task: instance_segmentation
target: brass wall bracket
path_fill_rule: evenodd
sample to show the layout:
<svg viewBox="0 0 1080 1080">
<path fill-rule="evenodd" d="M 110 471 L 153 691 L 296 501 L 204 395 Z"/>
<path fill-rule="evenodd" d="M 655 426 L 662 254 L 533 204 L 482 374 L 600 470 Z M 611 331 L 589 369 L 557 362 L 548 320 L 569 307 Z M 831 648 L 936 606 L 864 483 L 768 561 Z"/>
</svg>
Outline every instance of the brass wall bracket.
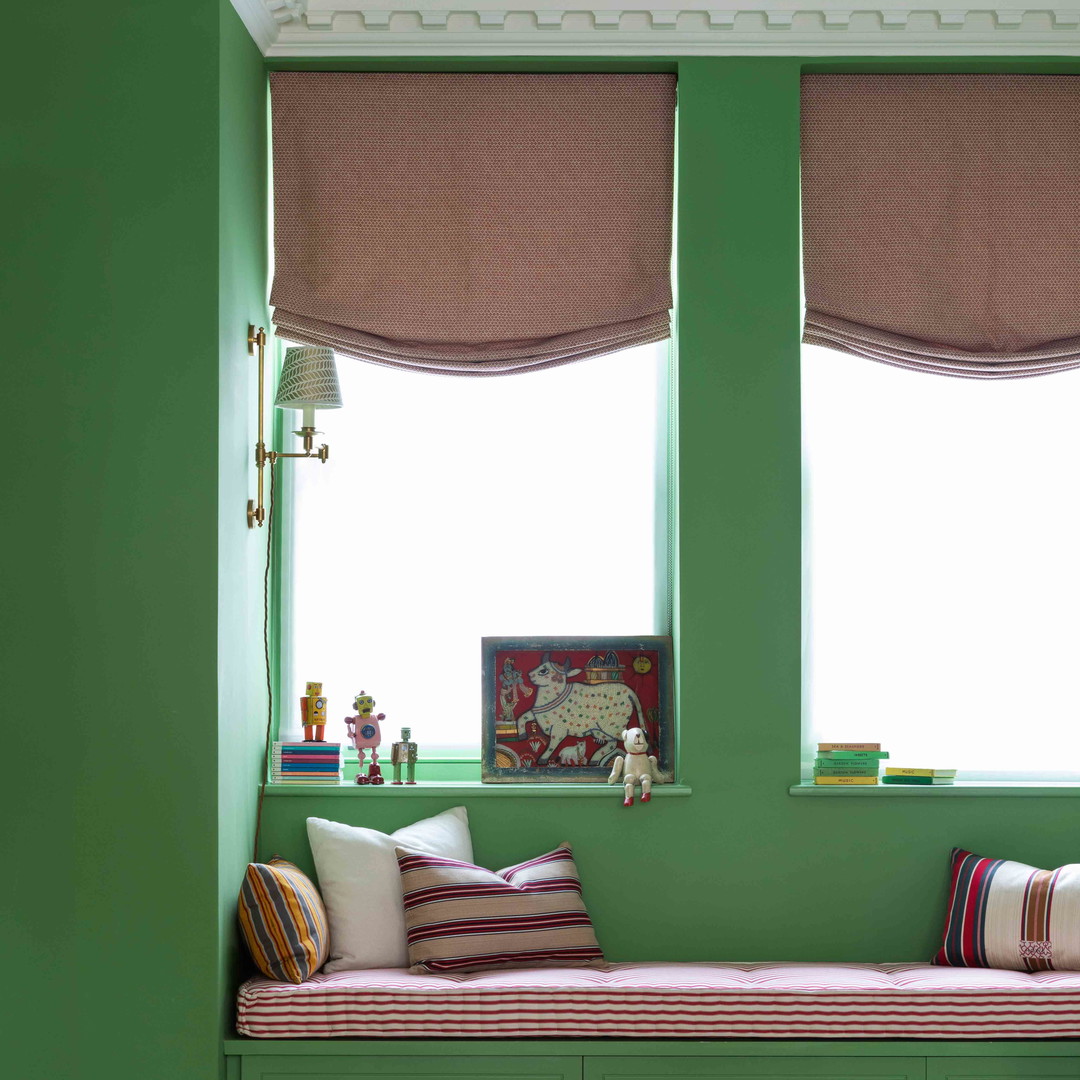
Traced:
<svg viewBox="0 0 1080 1080">
<path fill-rule="evenodd" d="M 303 439 L 304 452 L 296 453 L 279 452 L 266 449 L 264 435 L 265 411 L 265 361 L 266 333 L 264 327 L 257 328 L 249 323 L 247 333 L 248 356 L 258 354 L 258 439 L 255 449 L 255 462 L 257 470 L 257 500 L 247 500 L 246 517 L 249 528 L 262 527 L 265 522 L 266 513 L 264 505 L 264 470 L 267 463 L 274 465 L 280 458 L 303 458 L 316 459 L 323 463 L 328 462 L 329 450 L 328 444 L 322 444 L 316 452 L 314 448 L 314 437 L 317 433 L 313 427 L 304 427 L 294 433 Z"/>
</svg>

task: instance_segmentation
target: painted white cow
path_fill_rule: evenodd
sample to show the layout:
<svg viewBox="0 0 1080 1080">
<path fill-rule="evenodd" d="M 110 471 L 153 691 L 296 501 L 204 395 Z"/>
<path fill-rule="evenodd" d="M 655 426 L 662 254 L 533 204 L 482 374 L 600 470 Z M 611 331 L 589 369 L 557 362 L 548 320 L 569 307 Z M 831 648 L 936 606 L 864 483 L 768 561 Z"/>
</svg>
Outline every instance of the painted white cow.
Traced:
<svg viewBox="0 0 1080 1080">
<path fill-rule="evenodd" d="M 517 720 L 519 737 L 524 737 L 527 723 L 534 720 L 548 738 L 548 745 L 536 764 L 543 766 L 568 735 L 581 739 L 590 733 L 603 743 L 591 757 L 591 765 L 601 761 L 619 741 L 623 730 L 631 726 L 644 727 L 644 715 L 639 699 L 630 687 L 620 682 L 593 684 L 568 682 L 582 670 L 571 667 L 568 655 L 561 664 L 551 659 L 550 653 L 545 653 L 539 665 L 528 673 L 529 680 L 536 687 L 537 697 L 533 707 L 520 715 Z"/>
</svg>

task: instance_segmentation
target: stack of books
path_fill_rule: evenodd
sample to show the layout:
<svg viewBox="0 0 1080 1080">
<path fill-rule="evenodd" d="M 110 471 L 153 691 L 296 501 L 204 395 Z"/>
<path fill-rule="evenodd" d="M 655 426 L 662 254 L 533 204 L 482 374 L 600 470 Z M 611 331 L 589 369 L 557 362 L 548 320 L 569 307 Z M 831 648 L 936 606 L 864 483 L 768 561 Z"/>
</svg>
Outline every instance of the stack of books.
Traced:
<svg viewBox="0 0 1080 1080">
<path fill-rule="evenodd" d="M 889 758 L 889 753 L 882 750 L 880 743 L 853 742 L 849 743 L 819 743 L 813 771 L 814 785 L 877 785 L 881 760 Z"/>
<path fill-rule="evenodd" d="M 278 741 L 273 744 L 271 768 L 271 782 L 275 784 L 338 784 L 342 779 L 341 744 L 328 742 L 294 742 Z"/>
<path fill-rule="evenodd" d="M 885 784 L 908 785 L 950 785 L 954 783 L 957 773 L 956 769 L 912 768 L 900 767 L 888 767 L 882 780 Z"/>
</svg>

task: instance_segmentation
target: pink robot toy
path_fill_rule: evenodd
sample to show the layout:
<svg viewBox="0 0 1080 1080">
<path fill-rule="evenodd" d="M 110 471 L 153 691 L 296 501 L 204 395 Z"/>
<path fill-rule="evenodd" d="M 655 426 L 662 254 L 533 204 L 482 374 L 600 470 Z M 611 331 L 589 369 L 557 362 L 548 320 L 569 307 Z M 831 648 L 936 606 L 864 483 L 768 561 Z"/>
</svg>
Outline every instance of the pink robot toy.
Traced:
<svg viewBox="0 0 1080 1080">
<path fill-rule="evenodd" d="M 354 706 L 357 710 L 357 715 L 345 718 L 348 737 L 358 755 L 359 770 L 355 779 L 356 783 L 362 785 L 380 785 L 385 783 L 378 762 L 378 755 L 376 749 L 381 743 L 381 733 L 380 724 L 385 718 L 385 713 L 373 714 L 374 698 L 362 692 L 354 699 Z M 365 752 L 371 749 L 371 762 L 365 775 L 364 771 Z"/>
</svg>

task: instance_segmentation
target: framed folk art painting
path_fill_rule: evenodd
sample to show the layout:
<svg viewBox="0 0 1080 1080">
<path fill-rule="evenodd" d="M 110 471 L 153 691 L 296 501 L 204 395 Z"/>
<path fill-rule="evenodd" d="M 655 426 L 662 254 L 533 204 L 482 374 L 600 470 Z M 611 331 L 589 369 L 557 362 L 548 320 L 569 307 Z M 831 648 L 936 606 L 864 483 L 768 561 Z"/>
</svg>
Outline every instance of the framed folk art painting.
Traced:
<svg viewBox="0 0 1080 1080">
<path fill-rule="evenodd" d="M 621 732 L 628 727 L 643 727 L 666 781 L 674 780 L 674 732 L 671 637 L 598 637 L 567 639 L 518 639 L 489 637 L 483 638 L 483 689 L 482 778 L 484 782 L 606 782 L 614 758 L 622 751 Z"/>
</svg>

